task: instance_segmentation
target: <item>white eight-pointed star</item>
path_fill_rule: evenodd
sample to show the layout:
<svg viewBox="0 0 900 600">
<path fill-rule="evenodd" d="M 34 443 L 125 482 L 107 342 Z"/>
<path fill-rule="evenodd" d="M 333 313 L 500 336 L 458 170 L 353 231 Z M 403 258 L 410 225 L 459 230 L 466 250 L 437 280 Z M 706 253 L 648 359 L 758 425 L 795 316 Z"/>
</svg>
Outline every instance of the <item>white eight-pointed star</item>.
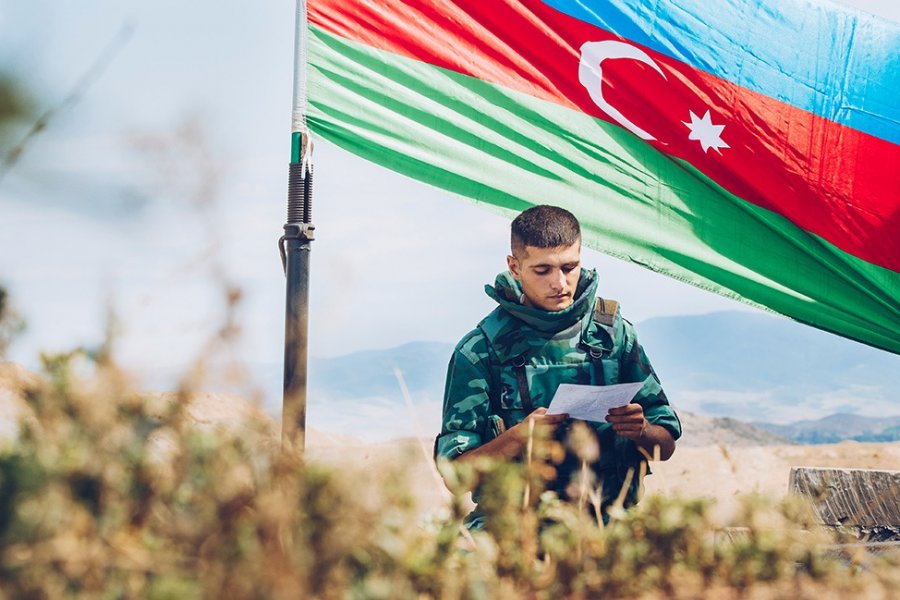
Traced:
<svg viewBox="0 0 900 600">
<path fill-rule="evenodd" d="M 690 129 L 689 139 L 699 141 L 704 152 L 708 152 L 709 148 L 712 148 L 721 154 L 721 148 L 729 148 L 730 146 L 722 140 L 721 135 L 726 125 L 714 125 L 711 120 L 709 111 L 708 109 L 702 118 L 697 116 L 693 111 L 689 111 L 691 122 L 681 122 Z"/>
</svg>

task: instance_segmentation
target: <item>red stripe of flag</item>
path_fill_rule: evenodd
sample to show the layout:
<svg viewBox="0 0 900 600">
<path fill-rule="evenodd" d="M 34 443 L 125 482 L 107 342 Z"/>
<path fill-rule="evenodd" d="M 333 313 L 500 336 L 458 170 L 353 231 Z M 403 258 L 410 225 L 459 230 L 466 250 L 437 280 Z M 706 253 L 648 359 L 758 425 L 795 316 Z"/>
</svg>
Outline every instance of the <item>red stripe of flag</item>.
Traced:
<svg viewBox="0 0 900 600">
<path fill-rule="evenodd" d="M 634 132 L 644 131 L 658 150 L 686 160 L 730 192 L 750 202 L 783 215 L 798 226 L 873 264 L 900 272 L 900 146 L 844 126 L 718 78 L 561 13 L 537 1 L 454 2 L 447 0 L 314 0 L 309 6 L 310 22 L 335 35 L 519 91 L 622 125 Z M 609 57 L 602 62 L 603 84 L 591 88 L 609 104 L 602 110 L 578 78 L 582 44 L 602 41 L 627 42 L 602 45 L 601 53 Z M 615 58 L 635 47 L 644 58 Z"/>
</svg>

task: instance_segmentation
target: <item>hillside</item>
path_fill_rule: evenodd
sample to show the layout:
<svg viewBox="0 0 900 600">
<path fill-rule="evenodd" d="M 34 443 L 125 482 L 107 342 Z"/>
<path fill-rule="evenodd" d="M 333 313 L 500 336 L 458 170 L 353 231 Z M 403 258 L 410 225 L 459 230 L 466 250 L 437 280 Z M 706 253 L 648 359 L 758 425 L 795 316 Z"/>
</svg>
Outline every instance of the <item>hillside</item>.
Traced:
<svg viewBox="0 0 900 600">
<path fill-rule="evenodd" d="M 310 393 L 319 394 L 330 399 L 348 399 L 374 397 L 397 398 L 399 393 L 398 383 L 394 370 L 399 368 L 410 391 L 419 395 L 423 393 L 438 397 L 442 392 L 448 362 L 453 346 L 449 344 L 437 342 L 413 342 L 393 348 L 357 352 L 329 359 L 313 358 L 310 362 Z"/>
<path fill-rule="evenodd" d="M 750 424 L 734 419 L 726 417 L 712 417 L 700 415 L 685 411 L 679 411 L 679 417 L 682 423 L 684 434 L 678 443 L 679 447 L 701 447 L 715 445 L 721 445 L 727 447 L 769 446 L 790 445 L 792 441 L 774 432 L 769 431 L 754 424 Z"/>
</svg>

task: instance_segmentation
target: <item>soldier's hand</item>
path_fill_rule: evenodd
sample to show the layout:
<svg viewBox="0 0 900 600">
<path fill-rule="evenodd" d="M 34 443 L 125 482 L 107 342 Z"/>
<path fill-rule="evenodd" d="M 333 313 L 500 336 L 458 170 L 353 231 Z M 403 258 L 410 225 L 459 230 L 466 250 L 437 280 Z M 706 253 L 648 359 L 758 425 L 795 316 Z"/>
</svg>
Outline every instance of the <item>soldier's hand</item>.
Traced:
<svg viewBox="0 0 900 600">
<path fill-rule="evenodd" d="M 643 434 L 649 422 L 645 419 L 642 406 L 636 403 L 631 403 L 627 405 L 610 409 L 606 419 L 607 422 L 611 423 L 614 431 L 619 435 L 632 440 L 638 440 Z"/>
<path fill-rule="evenodd" d="M 521 453 L 525 448 L 529 435 L 529 422 L 533 420 L 535 427 L 535 433 L 540 436 L 549 437 L 557 426 L 568 418 L 568 414 L 546 415 L 546 408 L 538 408 L 522 421 L 514 426 L 509 428 L 497 437 L 483 445 L 467 451 L 455 460 L 465 462 L 471 460 L 478 460 L 482 457 L 499 458 L 511 458 Z"/>
<path fill-rule="evenodd" d="M 528 434 L 529 421 L 533 421 L 536 429 L 541 428 L 545 429 L 545 433 L 548 435 L 552 434 L 555 429 L 568 418 L 568 414 L 547 414 L 547 409 L 542 407 L 536 409 L 531 413 L 521 422 L 514 427 L 519 429 L 518 434 L 524 438 L 527 438 Z"/>
</svg>

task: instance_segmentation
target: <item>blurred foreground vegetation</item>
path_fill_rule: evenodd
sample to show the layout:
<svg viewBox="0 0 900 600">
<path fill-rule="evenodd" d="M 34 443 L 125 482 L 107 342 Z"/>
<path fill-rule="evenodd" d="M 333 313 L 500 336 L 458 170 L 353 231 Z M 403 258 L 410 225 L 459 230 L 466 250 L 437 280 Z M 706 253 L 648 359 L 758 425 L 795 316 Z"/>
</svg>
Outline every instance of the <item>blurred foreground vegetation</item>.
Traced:
<svg viewBox="0 0 900 600">
<path fill-rule="evenodd" d="M 0 127 L 10 122 L 20 119 L 28 114 L 31 107 L 25 91 L 21 83 L 5 71 L 0 68 Z"/>
<path fill-rule="evenodd" d="M 540 491 L 539 471 L 521 465 L 450 472 L 451 486 L 462 489 L 478 480 L 491 488 L 491 530 L 462 534 L 463 501 L 454 501 L 444 515 L 423 516 L 417 511 L 403 465 L 388 465 L 380 472 L 355 472 L 306 463 L 281 449 L 269 423 L 242 423 L 239 431 L 217 430 L 190 422 L 187 391 L 167 400 L 136 394 L 102 350 L 96 353 L 75 352 L 45 359 L 45 373 L 21 390 L 30 408 L 17 441 L 6 441 L 0 452 L 0 598 L 690 598 L 890 598 L 900 586 L 897 556 L 840 558 L 829 547 L 835 540 L 816 528 L 802 504 L 748 497 L 734 523 L 746 527 L 735 535 L 724 535 L 710 516 L 708 500 L 649 497 L 634 511 L 614 513 L 609 525 L 598 524 L 582 506 L 562 504 Z"/>
</svg>

